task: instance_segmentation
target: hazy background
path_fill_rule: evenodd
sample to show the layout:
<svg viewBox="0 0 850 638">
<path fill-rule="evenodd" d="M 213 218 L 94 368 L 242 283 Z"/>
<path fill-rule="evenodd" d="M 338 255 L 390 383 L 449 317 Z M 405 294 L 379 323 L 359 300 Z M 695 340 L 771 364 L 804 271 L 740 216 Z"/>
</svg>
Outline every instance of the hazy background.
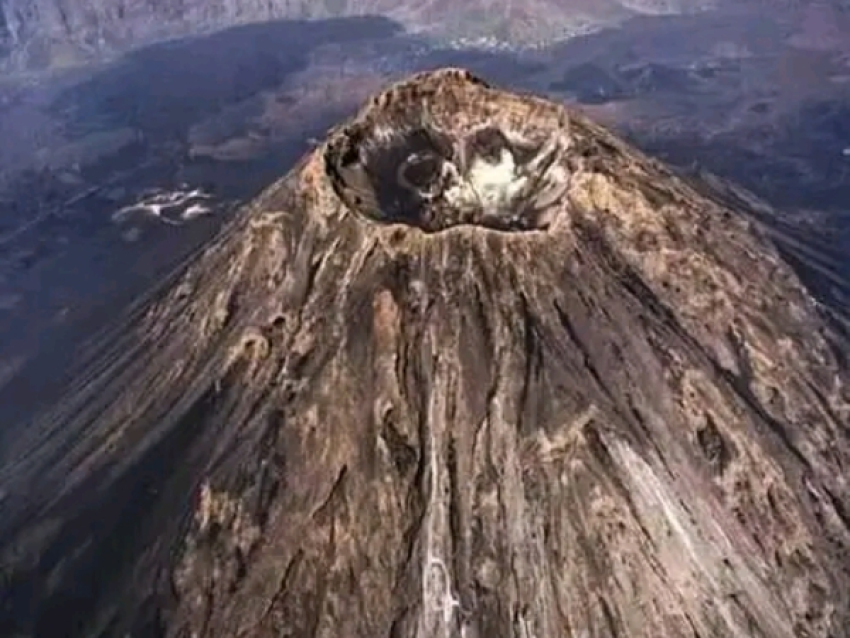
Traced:
<svg viewBox="0 0 850 638">
<path fill-rule="evenodd" d="M 843 257 L 850 190 L 850 7 L 847 2 L 636 0 L 481 0 L 464 2 L 405 0 L 0 0 L 0 423 L 0 448 L 11 445 L 15 428 L 61 381 L 62 362 L 77 357 L 79 344 L 154 285 L 212 235 L 238 204 L 284 173 L 324 132 L 388 82 L 417 70 L 447 65 L 464 65 L 500 85 L 543 93 L 578 106 L 655 154 L 690 171 L 710 171 L 739 182 L 776 205 L 784 215 L 802 217 L 834 238 L 836 256 Z"/>
</svg>

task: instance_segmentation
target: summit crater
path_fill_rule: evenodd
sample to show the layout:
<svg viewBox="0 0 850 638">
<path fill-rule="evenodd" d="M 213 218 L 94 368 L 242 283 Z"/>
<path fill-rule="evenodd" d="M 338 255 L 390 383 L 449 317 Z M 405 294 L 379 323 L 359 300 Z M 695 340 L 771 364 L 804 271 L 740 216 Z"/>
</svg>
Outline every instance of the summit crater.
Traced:
<svg viewBox="0 0 850 638">
<path fill-rule="evenodd" d="M 497 99 L 493 88 L 463 70 L 445 70 L 437 79 L 400 84 L 377 96 L 353 121 L 332 135 L 325 152 L 327 171 L 337 195 L 349 208 L 370 219 L 381 222 L 405 222 L 431 232 L 464 224 L 475 224 L 501 230 L 545 229 L 551 224 L 568 188 L 572 160 L 567 113 L 552 103 L 531 98 Z"/>
</svg>

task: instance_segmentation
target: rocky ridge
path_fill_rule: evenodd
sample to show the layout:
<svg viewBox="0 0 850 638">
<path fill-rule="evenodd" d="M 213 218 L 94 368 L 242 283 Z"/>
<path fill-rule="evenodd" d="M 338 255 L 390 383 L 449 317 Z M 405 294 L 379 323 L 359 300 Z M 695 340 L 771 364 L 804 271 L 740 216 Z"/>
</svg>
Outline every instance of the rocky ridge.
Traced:
<svg viewBox="0 0 850 638">
<path fill-rule="evenodd" d="M 501 91 L 457 68 L 410 77 L 379 94 L 243 212 L 187 269 L 82 353 L 63 398 L 27 424 L 25 437 L 0 457 L 0 483 L 8 485 L 0 527 L 4 572 L 0 629 L 9 635 L 262 636 L 524 637 L 647 636 L 835 637 L 849 635 L 850 549 L 847 338 L 755 224 L 745 206 L 701 192 L 577 112 L 538 98 Z"/>
</svg>

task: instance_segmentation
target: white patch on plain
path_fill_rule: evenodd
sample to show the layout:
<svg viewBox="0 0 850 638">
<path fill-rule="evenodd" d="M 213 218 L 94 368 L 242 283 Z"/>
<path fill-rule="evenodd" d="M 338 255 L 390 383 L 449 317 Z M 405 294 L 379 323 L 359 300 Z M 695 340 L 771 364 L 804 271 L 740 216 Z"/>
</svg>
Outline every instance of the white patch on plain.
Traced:
<svg viewBox="0 0 850 638">
<path fill-rule="evenodd" d="M 173 191 L 158 191 L 145 197 L 130 205 L 124 207 L 112 214 L 113 222 L 120 224 L 134 217 L 146 217 L 153 218 L 163 223 L 176 226 L 205 215 L 212 214 L 213 210 L 203 202 L 211 201 L 211 196 L 198 188 L 193 189 L 180 189 Z"/>
<path fill-rule="evenodd" d="M 182 213 L 181 218 L 187 221 L 206 215 L 211 214 L 212 210 L 208 207 L 198 204 L 192 204 Z"/>
</svg>

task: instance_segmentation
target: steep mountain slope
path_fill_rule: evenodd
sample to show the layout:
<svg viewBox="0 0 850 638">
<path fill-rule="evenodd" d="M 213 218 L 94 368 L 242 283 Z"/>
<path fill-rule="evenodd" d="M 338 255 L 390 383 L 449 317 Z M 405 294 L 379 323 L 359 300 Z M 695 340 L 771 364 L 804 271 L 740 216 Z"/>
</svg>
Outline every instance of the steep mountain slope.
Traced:
<svg viewBox="0 0 850 638">
<path fill-rule="evenodd" d="M 0 524 L 4 571 L 0 631 L 3 635 L 523 637 L 850 636 L 850 494 L 848 490 L 850 387 L 845 340 L 775 250 L 738 212 L 704 195 L 589 120 L 547 101 L 500 91 L 458 69 L 413 76 L 376 97 L 248 208 L 187 270 L 81 354 L 63 398 L 24 427 L 15 443 L 0 451 L 0 484 L 7 486 Z"/>
</svg>

